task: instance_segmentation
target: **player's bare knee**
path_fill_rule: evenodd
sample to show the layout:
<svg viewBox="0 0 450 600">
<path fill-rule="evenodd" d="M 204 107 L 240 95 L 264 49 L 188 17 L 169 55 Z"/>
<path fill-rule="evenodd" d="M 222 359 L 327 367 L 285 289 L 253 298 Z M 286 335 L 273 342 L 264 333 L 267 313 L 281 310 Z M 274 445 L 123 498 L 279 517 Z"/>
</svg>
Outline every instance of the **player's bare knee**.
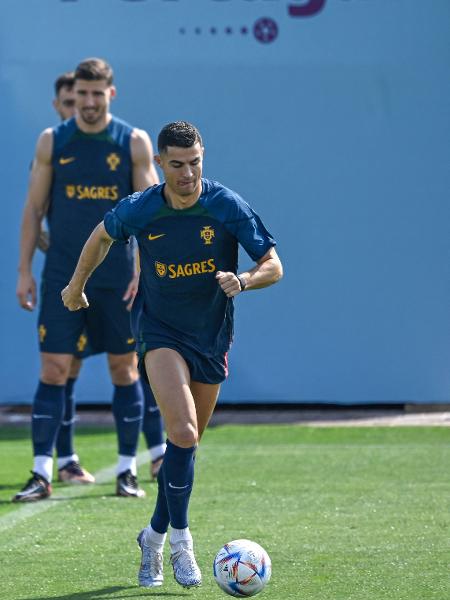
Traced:
<svg viewBox="0 0 450 600">
<path fill-rule="evenodd" d="M 69 374 L 69 363 L 65 360 L 60 359 L 56 354 L 54 358 L 46 358 L 43 362 L 41 372 L 41 381 L 49 385 L 65 385 Z"/>
<path fill-rule="evenodd" d="M 171 442 L 180 447 L 185 448 L 190 448 L 197 445 L 198 441 L 198 433 L 196 427 L 191 423 L 183 424 L 172 426 L 170 432 L 168 436 Z"/>
<path fill-rule="evenodd" d="M 134 361 L 132 360 L 113 358 L 109 357 L 109 367 L 112 383 L 121 386 L 131 385 L 139 379 L 139 375 Z"/>
</svg>

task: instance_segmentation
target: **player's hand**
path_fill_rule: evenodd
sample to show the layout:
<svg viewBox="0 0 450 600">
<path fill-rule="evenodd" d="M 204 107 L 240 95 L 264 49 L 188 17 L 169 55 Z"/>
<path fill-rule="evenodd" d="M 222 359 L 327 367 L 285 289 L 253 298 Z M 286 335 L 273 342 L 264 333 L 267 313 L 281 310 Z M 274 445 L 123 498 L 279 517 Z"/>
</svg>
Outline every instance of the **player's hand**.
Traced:
<svg viewBox="0 0 450 600">
<path fill-rule="evenodd" d="M 136 295 L 138 290 L 139 280 L 139 273 L 136 273 L 131 280 L 123 297 L 123 301 L 128 301 L 126 308 L 130 312 Z"/>
<path fill-rule="evenodd" d="M 45 253 L 47 252 L 49 248 L 50 242 L 49 232 L 43 229 L 41 229 L 38 240 L 37 245 L 38 249 Z"/>
<path fill-rule="evenodd" d="M 239 280 L 235 274 L 231 272 L 227 272 L 217 271 L 216 278 L 220 286 L 226 295 L 230 298 L 235 296 L 241 292 L 241 288 Z"/>
<path fill-rule="evenodd" d="M 37 299 L 36 284 L 34 279 L 31 273 L 25 274 L 19 274 L 19 276 L 16 291 L 16 295 L 18 299 L 19 304 L 22 308 L 26 310 L 31 311 L 35 308 Z"/>
<path fill-rule="evenodd" d="M 83 308 L 87 308 L 89 305 L 87 298 L 84 292 L 77 290 L 73 290 L 70 284 L 62 290 L 61 295 L 64 306 L 70 311 L 75 311 Z"/>
</svg>

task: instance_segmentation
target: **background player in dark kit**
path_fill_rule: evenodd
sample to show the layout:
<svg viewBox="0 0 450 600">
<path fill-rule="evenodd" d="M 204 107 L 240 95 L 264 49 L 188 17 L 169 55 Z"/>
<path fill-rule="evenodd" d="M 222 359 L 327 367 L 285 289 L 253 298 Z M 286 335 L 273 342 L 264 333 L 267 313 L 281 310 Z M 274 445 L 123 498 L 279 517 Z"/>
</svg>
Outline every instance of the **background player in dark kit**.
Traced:
<svg viewBox="0 0 450 600">
<path fill-rule="evenodd" d="M 90 483 L 95 481 L 94 477 L 84 468 L 79 463 L 79 458 L 74 449 L 75 411 L 75 396 L 74 389 L 82 364 L 82 360 L 94 354 L 106 352 L 105 348 L 97 346 L 94 352 L 90 346 L 87 332 L 84 330 L 77 342 L 77 349 L 72 359 L 70 370 L 65 389 L 65 402 L 64 415 L 58 433 L 55 445 L 58 467 L 58 480 L 70 483 Z M 144 409 L 142 429 L 150 455 L 150 473 L 152 480 L 156 478 L 165 449 L 162 419 L 152 392 L 147 383 L 142 382 L 144 395 Z M 73 71 L 61 74 L 56 80 L 54 86 L 55 96 L 52 104 L 62 121 L 72 118 L 75 113 L 75 94 L 73 89 L 75 78 Z M 38 246 L 45 253 L 49 245 L 49 234 L 42 226 Z M 126 307 L 131 309 L 131 303 Z"/>
<path fill-rule="evenodd" d="M 159 181 L 153 163 L 152 144 L 147 134 L 114 117 L 108 110 L 116 92 L 111 67 L 100 58 L 83 60 L 75 71 L 76 116 L 54 128 L 46 129 L 39 138 L 32 170 L 22 226 L 17 294 L 21 307 L 30 310 L 36 305 L 36 286 L 31 269 L 32 258 L 36 247 L 42 219 L 47 215 L 51 243 L 47 251 L 42 279 L 38 329 L 41 354 L 41 375 L 33 405 L 32 434 L 34 459 L 33 476 L 12 500 L 17 501 L 41 500 L 51 494 L 52 456 L 56 435 L 63 416 L 65 388 L 77 342 L 83 331 L 87 330 L 91 347 L 94 351 L 97 345 L 106 348 L 111 378 L 114 385 L 113 410 L 118 431 L 119 449 L 116 491 L 118 495 L 143 496 L 136 479 L 136 449 L 141 425 L 143 399 L 134 354 L 134 341 L 124 298 L 133 299 L 139 279 L 135 269 L 133 250 L 129 245 L 118 245 L 90 283 L 92 306 L 73 319 L 60 302 L 59 290 L 74 268 L 80 251 L 92 228 L 124 195 Z"/>
</svg>

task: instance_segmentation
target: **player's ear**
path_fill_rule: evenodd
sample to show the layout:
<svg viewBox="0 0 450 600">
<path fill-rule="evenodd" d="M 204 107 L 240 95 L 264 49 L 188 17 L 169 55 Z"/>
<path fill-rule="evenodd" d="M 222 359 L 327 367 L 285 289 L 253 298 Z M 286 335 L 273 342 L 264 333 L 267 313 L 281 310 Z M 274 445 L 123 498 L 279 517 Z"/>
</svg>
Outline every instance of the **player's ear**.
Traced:
<svg viewBox="0 0 450 600">
<path fill-rule="evenodd" d="M 157 166 L 161 166 L 161 156 L 159 154 L 155 154 L 154 157 L 155 162 L 159 165 Z"/>
<path fill-rule="evenodd" d="M 113 99 L 115 98 L 117 94 L 116 88 L 113 84 L 111 87 L 110 85 L 110 98 Z"/>
</svg>

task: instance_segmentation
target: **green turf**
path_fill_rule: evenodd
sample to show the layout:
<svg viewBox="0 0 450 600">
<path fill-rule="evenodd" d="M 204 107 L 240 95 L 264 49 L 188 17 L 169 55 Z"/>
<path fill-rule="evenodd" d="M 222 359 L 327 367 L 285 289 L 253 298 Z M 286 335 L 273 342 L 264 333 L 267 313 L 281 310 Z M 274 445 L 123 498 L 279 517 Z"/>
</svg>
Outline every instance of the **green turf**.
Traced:
<svg viewBox="0 0 450 600">
<path fill-rule="evenodd" d="M 30 443 L 27 429 L 3 427 L 0 431 L 0 598 L 4 600 L 165 598 L 226 599 L 214 582 L 211 567 L 213 557 L 223 543 L 243 536 L 263 544 L 273 560 L 273 577 L 260 599 L 287 600 L 448 600 L 450 596 L 450 484 L 450 431 L 444 428 L 317 428 L 289 426 L 227 426 L 208 430 L 198 453 L 195 487 L 191 504 L 191 524 L 204 583 L 200 590 L 184 590 L 174 582 L 165 556 L 165 585 L 153 591 L 138 588 L 135 581 L 140 558 L 134 536 L 148 521 L 155 494 L 155 484 L 149 484 L 148 465 L 141 466 L 140 475 L 149 498 L 142 500 L 114 498 L 113 481 L 81 489 L 56 485 L 53 499 L 37 504 L 51 507 L 21 520 L 13 520 L 25 507 L 10 504 L 10 497 L 25 481 L 30 461 Z M 77 448 L 88 470 L 96 471 L 115 462 L 115 436 L 109 429 L 84 429 L 77 432 Z M 65 498 L 68 489 L 73 495 Z"/>
</svg>

